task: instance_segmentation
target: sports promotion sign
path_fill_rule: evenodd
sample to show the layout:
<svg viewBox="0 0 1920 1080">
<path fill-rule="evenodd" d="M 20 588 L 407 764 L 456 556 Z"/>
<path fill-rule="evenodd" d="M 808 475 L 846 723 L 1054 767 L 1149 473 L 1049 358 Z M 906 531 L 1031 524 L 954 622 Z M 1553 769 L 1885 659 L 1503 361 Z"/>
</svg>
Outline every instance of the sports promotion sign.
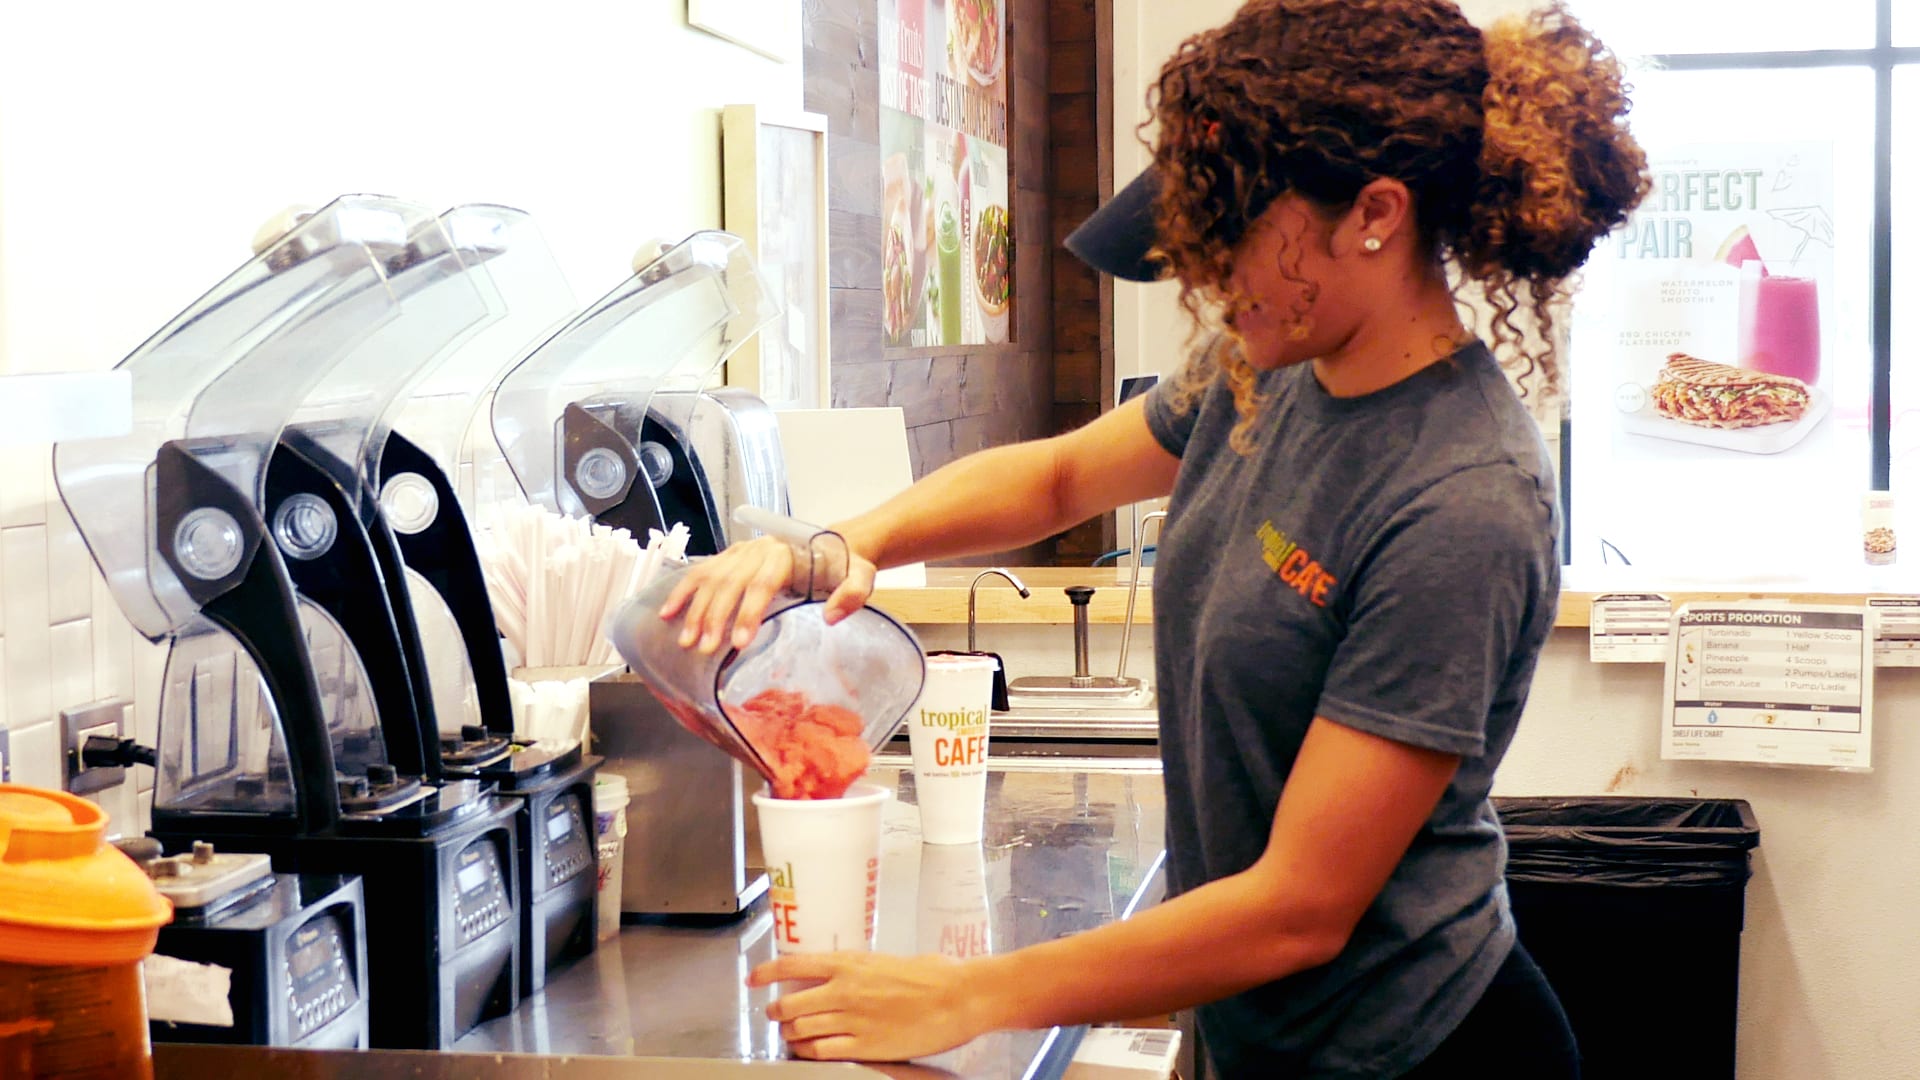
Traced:
<svg viewBox="0 0 1920 1080">
<path fill-rule="evenodd" d="M 1013 238 L 1008 162 L 1007 0 L 879 0 L 879 50 L 881 113 L 883 334 L 886 345 L 915 347 L 1009 342 L 1011 338 Z"/>
</svg>

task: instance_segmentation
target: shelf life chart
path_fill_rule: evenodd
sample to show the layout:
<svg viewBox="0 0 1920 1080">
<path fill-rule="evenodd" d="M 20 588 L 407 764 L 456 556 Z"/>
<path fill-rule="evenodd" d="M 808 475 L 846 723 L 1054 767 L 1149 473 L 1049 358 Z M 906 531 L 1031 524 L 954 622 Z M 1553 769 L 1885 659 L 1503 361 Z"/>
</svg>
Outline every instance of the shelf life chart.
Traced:
<svg viewBox="0 0 1920 1080">
<path fill-rule="evenodd" d="M 1871 769 L 1875 615 L 1869 608 L 1833 605 L 1718 603 L 1682 606 L 1674 613 L 1666 662 L 1666 719 L 1663 742 L 1663 758 L 1858 769 Z"/>
</svg>

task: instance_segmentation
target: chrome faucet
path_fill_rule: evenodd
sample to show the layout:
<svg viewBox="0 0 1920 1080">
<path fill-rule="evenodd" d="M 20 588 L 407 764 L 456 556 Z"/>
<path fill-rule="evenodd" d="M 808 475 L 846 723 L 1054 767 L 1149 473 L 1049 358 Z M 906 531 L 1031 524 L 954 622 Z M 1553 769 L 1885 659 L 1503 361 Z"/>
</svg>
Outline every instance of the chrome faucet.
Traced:
<svg viewBox="0 0 1920 1080">
<path fill-rule="evenodd" d="M 985 578 L 996 575 L 1003 578 L 1016 589 L 1023 600 L 1030 598 L 1031 594 L 1029 590 L 1019 578 L 1010 571 L 995 567 L 981 571 L 973 580 L 970 586 L 968 596 L 967 651 L 976 652 L 976 602 L 978 585 Z"/>
</svg>

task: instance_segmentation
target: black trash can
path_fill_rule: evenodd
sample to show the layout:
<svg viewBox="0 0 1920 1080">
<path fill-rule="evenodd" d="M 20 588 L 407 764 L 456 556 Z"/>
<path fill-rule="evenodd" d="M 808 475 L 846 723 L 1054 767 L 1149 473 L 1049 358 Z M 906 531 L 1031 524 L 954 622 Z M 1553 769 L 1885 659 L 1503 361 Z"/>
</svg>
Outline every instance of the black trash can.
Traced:
<svg viewBox="0 0 1920 1080">
<path fill-rule="evenodd" d="M 1519 937 L 1559 995 L 1580 1045 L 1585 1080 L 1734 1077 L 1740 945 L 1751 851 L 1760 841 L 1756 818 L 1745 800 L 1590 797 L 1494 799 L 1510 845 L 1507 878 Z"/>
</svg>

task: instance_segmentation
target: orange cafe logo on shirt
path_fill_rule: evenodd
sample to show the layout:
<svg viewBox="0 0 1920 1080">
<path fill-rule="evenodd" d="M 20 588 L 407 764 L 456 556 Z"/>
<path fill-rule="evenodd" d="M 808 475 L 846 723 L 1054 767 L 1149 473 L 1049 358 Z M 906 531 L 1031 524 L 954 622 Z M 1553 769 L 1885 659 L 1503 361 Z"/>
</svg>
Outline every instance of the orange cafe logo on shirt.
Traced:
<svg viewBox="0 0 1920 1080">
<path fill-rule="evenodd" d="M 1282 581 L 1318 607 L 1326 607 L 1329 591 L 1339 583 L 1303 548 L 1267 520 L 1258 531 L 1263 559 Z"/>
</svg>

